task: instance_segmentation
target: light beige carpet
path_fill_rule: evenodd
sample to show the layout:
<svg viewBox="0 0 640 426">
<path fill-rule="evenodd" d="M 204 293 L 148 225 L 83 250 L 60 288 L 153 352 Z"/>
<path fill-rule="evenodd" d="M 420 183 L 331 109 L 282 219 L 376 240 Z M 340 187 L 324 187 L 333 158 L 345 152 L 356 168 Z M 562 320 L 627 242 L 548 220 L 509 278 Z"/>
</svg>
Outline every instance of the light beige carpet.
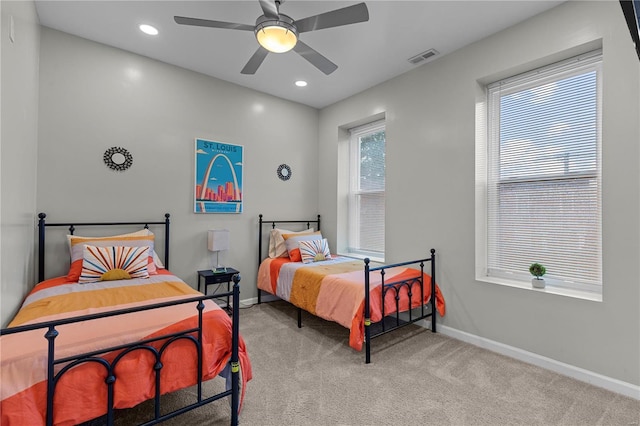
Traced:
<svg viewBox="0 0 640 426">
<path fill-rule="evenodd" d="M 364 365 L 364 353 L 352 350 L 348 345 L 348 331 L 340 326 L 303 313 L 303 329 L 297 329 L 295 309 L 283 302 L 269 302 L 241 310 L 241 332 L 246 342 L 253 367 L 253 379 L 248 384 L 240 421 L 244 425 L 551 425 L 640 425 L 640 402 L 474 346 L 416 326 L 411 326 L 373 340 L 372 364 Z M 205 406 L 164 423 L 168 425 L 224 425 L 230 422 L 228 398 Z M 152 410 L 152 404 L 145 403 L 131 409 L 118 411 L 116 425 L 129 425 L 144 421 Z M 172 409 L 185 401 L 194 402 L 194 389 L 188 389 L 163 397 L 164 403 Z M 215 379 L 206 385 L 206 392 L 213 393 L 223 389 L 223 380 Z"/>
</svg>

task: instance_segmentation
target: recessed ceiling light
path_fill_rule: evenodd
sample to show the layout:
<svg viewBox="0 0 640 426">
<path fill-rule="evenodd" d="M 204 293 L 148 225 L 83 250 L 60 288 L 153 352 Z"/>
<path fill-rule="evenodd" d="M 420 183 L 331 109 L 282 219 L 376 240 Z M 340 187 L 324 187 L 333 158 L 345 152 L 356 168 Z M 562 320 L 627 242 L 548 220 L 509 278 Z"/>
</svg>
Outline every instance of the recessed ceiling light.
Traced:
<svg viewBox="0 0 640 426">
<path fill-rule="evenodd" d="M 299 80 L 295 82 L 295 85 L 299 87 L 303 87 L 307 86 L 307 82 L 303 80 Z"/>
<path fill-rule="evenodd" d="M 145 24 L 141 24 L 139 27 L 140 30 L 145 33 L 149 35 L 156 35 L 158 34 L 158 30 L 154 27 L 150 25 Z"/>
</svg>

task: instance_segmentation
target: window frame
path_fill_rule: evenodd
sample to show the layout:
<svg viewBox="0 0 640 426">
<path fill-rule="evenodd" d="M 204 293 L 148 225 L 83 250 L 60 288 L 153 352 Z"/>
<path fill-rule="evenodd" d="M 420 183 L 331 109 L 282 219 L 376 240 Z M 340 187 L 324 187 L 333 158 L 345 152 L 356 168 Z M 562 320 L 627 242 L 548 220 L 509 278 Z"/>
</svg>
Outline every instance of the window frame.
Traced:
<svg viewBox="0 0 640 426">
<path fill-rule="evenodd" d="M 349 186 L 347 196 L 348 203 L 347 214 L 348 233 L 346 251 L 346 255 L 357 258 L 369 258 L 374 261 L 384 262 L 385 256 L 384 250 L 381 252 L 360 247 L 361 236 L 360 233 L 360 225 L 362 218 L 362 214 L 359 208 L 360 203 L 355 199 L 364 195 L 381 195 L 384 199 L 386 188 L 386 182 L 383 189 L 367 190 L 360 189 L 361 166 L 360 162 L 361 150 L 361 139 L 368 135 L 382 131 L 385 132 L 385 153 L 386 151 L 386 124 L 384 119 L 383 119 L 349 129 L 350 134 L 349 141 Z M 385 242 L 385 235 L 383 227 L 382 238 L 382 245 L 384 248 Z M 383 225 L 385 212 L 383 208 L 382 214 L 383 216 Z M 385 175 L 386 173 L 386 163 L 385 165 Z"/>
<path fill-rule="evenodd" d="M 593 300 L 602 300 L 603 283 L 602 250 L 602 78 L 603 59 L 601 49 L 591 52 L 507 78 L 491 84 L 481 86 L 482 96 L 479 92 L 476 113 L 476 127 L 478 132 L 476 139 L 476 280 L 525 288 L 531 288 L 531 275 L 524 271 L 520 273 L 497 272 L 489 269 L 490 243 L 491 243 L 490 224 L 492 217 L 489 210 L 492 204 L 489 195 L 494 177 L 496 194 L 499 186 L 520 181 L 530 181 L 541 182 L 546 180 L 557 181 L 574 178 L 594 179 L 597 185 L 597 206 L 591 217 L 597 221 L 598 269 L 597 285 L 556 279 L 552 276 L 544 276 L 548 285 L 544 291 Z M 511 93 L 563 80 L 572 76 L 581 75 L 595 71 L 596 120 L 597 124 L 596 137 L 596 165 L 594 171 L 544 177 L 540 175 L 525 179 L 495 179 L 495 173 L 500 171 L 500 166 L 492 167 L 491 161 L 500 161 L 494 151 L 500 148 L 500 126 L 495 117 L 503 94 L 494 93 L 500 85 L 508 88 L 506 93 Z M 495 240 L 493 245 L 500 245 L 499 240 Z"/>
</svg>

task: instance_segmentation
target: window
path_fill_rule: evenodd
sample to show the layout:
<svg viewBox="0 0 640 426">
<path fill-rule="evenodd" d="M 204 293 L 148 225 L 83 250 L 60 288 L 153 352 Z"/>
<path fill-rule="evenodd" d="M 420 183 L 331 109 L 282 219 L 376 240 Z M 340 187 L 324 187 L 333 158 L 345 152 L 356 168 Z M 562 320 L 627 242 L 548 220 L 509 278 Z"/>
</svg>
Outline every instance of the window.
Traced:
<svg viewBox="0 0 640 426">
<path fill-rule="evenodd" d="M 370 257 L 376 259 L 384 259 L 385 211 L 385 128 L 383 120 L 366 125 L 351 129 L 350 144 L 350 181 L 348 215 L 348 252 L 353 255 Z"/>
<path fill-rule="evenodd" d="M 601 127 L 601 51 L 587 54 L 489 85 L 487 92 L 488 122 L 486 164 L 486 264 L 483 271 L 486 276 L 529 282 L 528 267 L 532 262 L 545 264 L 547 286 L 601 293 L 602 285 L 601 234 L 601 170 L 600 163 Z"/>
</svg>

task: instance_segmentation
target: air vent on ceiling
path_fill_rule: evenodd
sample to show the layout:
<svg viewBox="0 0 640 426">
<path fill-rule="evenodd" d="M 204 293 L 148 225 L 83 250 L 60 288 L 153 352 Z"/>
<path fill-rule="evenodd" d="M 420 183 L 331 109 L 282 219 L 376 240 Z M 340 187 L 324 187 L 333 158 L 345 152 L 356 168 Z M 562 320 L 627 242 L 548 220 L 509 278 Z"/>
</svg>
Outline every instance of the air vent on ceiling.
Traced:
<svg viewBox="0 0 640 426">
<path fill-rule="evenodd" d="M 426 51 L 408 59 L 408 61 L 412 64 L 417 64 L 435 56 L 439 53 L 436 49 L 431 49 Z"/>
</svg>

